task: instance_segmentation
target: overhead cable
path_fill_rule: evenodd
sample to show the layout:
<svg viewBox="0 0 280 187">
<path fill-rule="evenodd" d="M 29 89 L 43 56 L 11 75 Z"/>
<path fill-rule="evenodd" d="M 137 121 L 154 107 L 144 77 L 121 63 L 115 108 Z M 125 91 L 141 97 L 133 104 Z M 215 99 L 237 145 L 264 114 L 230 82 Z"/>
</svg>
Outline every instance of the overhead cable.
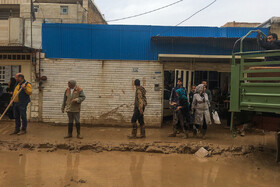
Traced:
<svg viewBox="0 0 280 187">
<path fill-rule="evenodd" d="M 215 3 L 217 0 L 215 0 L 209 4 L 201 9 L 197 11 L 187 18 L 175 25 L 175 27 L 176 27 L 187 21 L 193 17 L 197 14 L 206 9 Z M 170 30 L 170 29 L 167 30 L 157 35 L 158 36 L 159 36 L 164 33 Z"/>
<path fill-rule="evenodd" d="M 168 5 L 162 7 L 149 11 L 135 15 L 121 18 L 109 20 L 106 22 L 114 22 L 124 20 L 133 18 L 141 16 L 155 12 L 165 8 L 167 8 L 174 5 L 179 3 L 183 1 L 184 0 L 181 0 L 177 1 Z"/>
</svg>

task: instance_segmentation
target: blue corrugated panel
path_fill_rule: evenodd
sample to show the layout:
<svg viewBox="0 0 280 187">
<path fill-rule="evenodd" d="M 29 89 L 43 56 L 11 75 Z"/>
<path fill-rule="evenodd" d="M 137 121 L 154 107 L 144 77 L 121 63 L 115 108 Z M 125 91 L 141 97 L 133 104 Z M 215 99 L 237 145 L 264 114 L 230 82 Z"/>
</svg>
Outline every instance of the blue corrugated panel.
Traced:
<svg viewBox="0 0 280 187">
<path fill-rule="evenodd" d="M 230 47 L 231 43 L 223 43 L 223 41 L 213 40 L 211 45 L 203 42 L 190 41 L 186 43 L 179 40 L 175 40 L 172 42 L 152 42 L 150 37 L 157 36 L 186 37 L 223 38 L 238 38 L 255 28 L 229 28 L 207 27 L 187 27 L 153 26 L 127 25 L 97 25 L 75 24 L 43 24 L 43 39 L 43 50 L 46 54 L 46 58 L 63 58 L 86 59 L 115 60 L 157 60 L 159 53 L 172 54 L 214 54 L 230 54 Z M 262 29 L 263 33 L 268 33 L 268 29 Z"/>
</svg>

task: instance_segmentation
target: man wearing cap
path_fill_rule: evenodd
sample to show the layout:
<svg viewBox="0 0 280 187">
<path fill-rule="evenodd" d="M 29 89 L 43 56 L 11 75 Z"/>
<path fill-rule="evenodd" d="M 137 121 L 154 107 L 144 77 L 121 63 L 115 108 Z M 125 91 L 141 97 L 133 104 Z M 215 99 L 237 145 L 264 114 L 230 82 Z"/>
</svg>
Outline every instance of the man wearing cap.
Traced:
<svg viewBox="0 0 280 187">
<path fill-rule="evenodd" d="M 77 138 L 82 139 L 82 137 L 80 134 L 80 116 L 81 104 L 85 99 L 86 98 L 85 96 L 82 88 L 76 85 L 76 81 L 74 80 L 70 80 L 68 83 L 68 87 L 65 92 L 62 107 L 62 112 L 66 111 L 67 113 L 69 122 L 68 123 L 68 135 L 65 137 L 63 138 L 72 138 L 73 125 L 74 121 L 75 121 L 77 133 Z"/>
<path fill-rule="evenodd" d="M 26 113 L 28 104 L 30 101 L 30 96 L 32 93 L 32 88 L 30 83 L 26 81 L 23 74 L 22 73 L 18 73 L 15 77 L 17 84 L 17 85 L 14 90 L 12 99 L 13 98 L 15 98 L 13 103 L 14 107 L 15 125 L 15 131 L 9 135 L 13 135 L 17 134 L 19 135 L 26 134 L 27 124 L 27 117 Z M 22 91 L 19 93 L 17 92 L 19 92 L 22 87 Z"/>
</svg>

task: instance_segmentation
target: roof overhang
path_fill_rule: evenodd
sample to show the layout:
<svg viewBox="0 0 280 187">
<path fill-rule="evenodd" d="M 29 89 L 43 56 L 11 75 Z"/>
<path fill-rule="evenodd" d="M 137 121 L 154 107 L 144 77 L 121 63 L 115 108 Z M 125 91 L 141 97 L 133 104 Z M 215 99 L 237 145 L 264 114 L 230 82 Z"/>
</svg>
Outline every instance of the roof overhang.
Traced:
<svg viewBox="0 0 280 187">
<path fill-rule="evenodd" d="M 230 61 L 232 57 L 231 55 L 202 55 L 184 54 L 159 54 L 158 56 L 158 60 L 161 62 L 191 62 L 195 61 L 206 62 L 230 62 Z"/>
<path fill-rule="evenodd" d="M 202 55 L 184 54 L 159 54 L 158 56 L 158 60 L 161 62 L 205 62 L 212 63 L 210 62 L 221 63 L 230 63 L 232 58 L 232 56 L 230 55 Z M 252 58 L 252 60 L 261 60 L 264 58 Z M 242 57 L 238 56 L 235 56 L 236 59 L 240 59 Z"/>
<path fill-rule="evenodd" d="M 223 41 L 235 41 L 239 39 L 240 38 L 226 37 L 193 37 L 177 36 L 152 36 L 151 39 L 151 41 L 175 41 L 173 40 L 182 41 L 189 41 L 193 40 L 206 41 L 218 41 L 216 40 Z M 249 38 L 246 38 L 246 40 L 256 40 L 256 38 L 255 37 L 251 38 L 253 37 Z"/>
<path fill-rule="evenodd" d="M 36 49 L 24 46 L 0 46 L 0 53 L 29 53 L 37 51 L 41 51 L 41 49 Z"/>
</svg>

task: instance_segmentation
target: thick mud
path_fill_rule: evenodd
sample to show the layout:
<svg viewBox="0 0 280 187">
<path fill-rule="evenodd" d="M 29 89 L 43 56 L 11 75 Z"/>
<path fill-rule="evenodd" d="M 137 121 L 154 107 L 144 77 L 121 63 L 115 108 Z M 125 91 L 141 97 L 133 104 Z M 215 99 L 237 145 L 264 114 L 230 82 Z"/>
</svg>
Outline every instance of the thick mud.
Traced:
<svg viewBox="0 0 280 187">
<path fill-rule="evenodd" d="M 82 130 L 83 140 L 75 139 L 75 131 L 73 139 L 66 139 L 63 138 L 67 131 L 67 127 L 63 126 L 56 126 L 40 123 L 29 123 L 27 134 L 20 136 L 9 136 L 9 133 L 13 131 L 14 126 L 14 122 L 6 122 L 0 124 L 0 150 L 7 151 L 29 150 L 45 152 L 54 152 L 60 150 L 68 150 L 72 152 L 90 151 L 97 152 L 110 151 L 155 153 L 172 154 L 193 154 L 202 147 L 209 151 L 209 155 L 223 155 L 227 154 L 232 155 L 244 155 L 260 151 L 275 152 L 275 137 L 273 133 L 268 132 L 264 134 L 251 133 L 243 137 L 232 138 L 232 135 L 228 129 L 226 129 L 221 126 L 209 126 L 209 130 L 206 136 L 206 140 L 191 137 L 188 139 L 182 139 L 183 134 L 179 134 L 178 137 L 172 138 L 167 137 L 173 127 L 167 127 L 160 129 L 147 129 L 147 138 L 131 140 L 127 139 L 127 135 L 131 133 L 131 128 L 107 128 L 101 127 L 89 128 L 83 127 Z"/>
<path fill-rule="evenodd" d="M 280 182 L 280 166 L 275 164 L 273 156 L 260 152 L 245 156 L 215 157 L 201 159 L 191 155 L 173 154 L 166 155 L 162 154 L 119 152 L 105 152 L 97 154 L 90 151 L 84 151 L 80 153 L 71 153 L 68 151 L 58 151 L 54 153 L 40 152 L 21 150 L 23 151 L 0 151 L 0 186 L 88 186 L 124 187 L 129 186 L 143 187 L 144 186 L 169 186 L 184 187 L 188 186 L 197 187 L 205 186 L 209 187 L 254 186 L 266 186 L 273 187 L 279 186 Z"/>
<path fill-rule="evenodd" d="M 261 145 L 256 147 L 252 145 L 232 146 L 218 145 L 200 142 L 201 143 L 168 143 L 164 142 L 148 143 L 137 143 L 133 142 L 125 143 L 112 143 L 108 144 L 99 142 L 91 143 L 76 143 L 72 142 L 68 143 L 56 143 L 58 144 L 42 143 L 36 144 L 28 143 L 6 142 L 0 141 L 0 150 L 7 151 L 14 151 L 25 150 L 42 152 L 54 152 L 58 150 L 68 150 L 71 152 L 92 151 L 98 153 L 105 151 L 136 152 L 156 153 L 171 154 L 177 153 L 178 154 L 193 154 L 203 147 L 209 152 L 209 156 L 216 155 L 221 155 L 225 154 L 230 155 L 245 155 L 251 153 L 260 151 L 264 151 L 264 149 Z M 266 152 L 276 152 L 271 149 L 267 149 Z"/>
</svg>

